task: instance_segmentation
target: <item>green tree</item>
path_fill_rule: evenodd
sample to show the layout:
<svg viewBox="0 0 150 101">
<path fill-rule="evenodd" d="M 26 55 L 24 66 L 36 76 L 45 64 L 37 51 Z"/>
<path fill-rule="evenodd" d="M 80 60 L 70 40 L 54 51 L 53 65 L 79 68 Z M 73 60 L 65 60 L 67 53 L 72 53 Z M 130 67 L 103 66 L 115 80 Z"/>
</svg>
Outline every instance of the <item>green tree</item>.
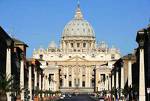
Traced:
<svg viewBox="0 0 150 101">
<path fill-rule="evenodd" d="M 6 93 L 8 92 L 12 92 L 14 90 L 12 89 L 13 87 L 14 76 L 12 76 L 8 75 L 8 76 L 1 74 L 0 77 L 0 101 L 7 101 L 7 97 Z"/>
</svg>

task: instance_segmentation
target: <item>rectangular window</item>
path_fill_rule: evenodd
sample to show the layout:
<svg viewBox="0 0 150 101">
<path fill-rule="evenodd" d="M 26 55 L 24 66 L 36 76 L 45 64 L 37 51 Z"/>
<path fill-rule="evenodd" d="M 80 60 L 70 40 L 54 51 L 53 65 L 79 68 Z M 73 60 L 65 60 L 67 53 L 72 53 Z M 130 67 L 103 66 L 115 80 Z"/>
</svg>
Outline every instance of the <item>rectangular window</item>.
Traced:
<svg viewBox="0 0 150 101">
<path fill-rule="evenodd" d="M 80 47 L 80 43 L 77 43 L 77 47 Z"/>
<path fill-rule="evenodd" d="M 86 43 L 83 43 L 83 47 L 86 47 Z"/>
<path fill-rule="evenodd" d="M 41 55 L 39 56 L 41 60 L 43 59 L 43 55 Z"/>
<path fill-rule="evenodd" d="M 69 87 L 72 87 L 72 83 L 73 82 L 69 81 Z"/>
<path fill-rule="evenodd" d="M 91 80 L 92 87 L 94 87 L 95 83 L 95 81 L 93 77 Z"/>
<path fill-rule="evenodd" d="M 112 54 L 111 57 L 111 59 L 115 59 L 115 54 Z"/>
<path fill-rule="evenodd" d="M 64 80 L 60 79 L 60 87 L 64 86 L 63 85 L 63 81 Z"/>
<path fill-rule="evenodd" d="M 105 80 L 105 74 L 101 74 L 101 76 L 100 76 L 102 81 L 104 82 Z"/>
<path fill-rule="evenodd" d="M 82 87 L 85 87 L 85 81 L 82 81 Z"/>
<path fill-rule="evenodd" d="M 73 43 L 71 43 L 71 47 L 73 48 Z"/>
</svg>

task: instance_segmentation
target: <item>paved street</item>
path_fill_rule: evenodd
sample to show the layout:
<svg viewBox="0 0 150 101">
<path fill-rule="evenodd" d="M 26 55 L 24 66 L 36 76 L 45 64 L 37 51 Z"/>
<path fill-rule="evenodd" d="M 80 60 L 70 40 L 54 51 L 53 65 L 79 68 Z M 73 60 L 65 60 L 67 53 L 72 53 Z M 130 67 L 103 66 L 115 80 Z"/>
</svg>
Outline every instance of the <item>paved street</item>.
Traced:
<svg viewBox="0 0 150 101">
<path fill-rule="evenodd" d="M 91 99 L 90 99 L 88 95 L 76 95 L 78 96 L 73 96 L 70 98 L 66 98 L 62 100 L 58 100 L 61 101 L 95 101 Z"/>
</svg>

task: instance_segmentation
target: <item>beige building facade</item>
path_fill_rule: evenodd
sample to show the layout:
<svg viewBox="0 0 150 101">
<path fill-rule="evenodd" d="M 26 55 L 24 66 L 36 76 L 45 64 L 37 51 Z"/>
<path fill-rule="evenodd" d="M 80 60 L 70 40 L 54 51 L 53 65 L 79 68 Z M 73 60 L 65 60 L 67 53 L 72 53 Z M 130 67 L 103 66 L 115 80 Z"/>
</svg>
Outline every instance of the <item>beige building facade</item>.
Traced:
<svg viewBox="0 0 150 101">
<path fill-rule="evenodd" d="M 76 10 L 74 18 L 66 24 L 62 33 L 61 39 L 59 47 L 57 47 L 56 43 L 53 41 L 50 43 L 47 49 L 41 48 L 37 49 L 33 51 L 33 58 L 40 59 L 42 64 L 41 67 L 43 70 L 44 75 L 43 78 L 43 90 L 48 90 L 57 91 L 59 90 L 63 92 L 74 92 L 85 93 L 97 91 L 108 90 L 109 88 L 109 75 L 111 72 L 112 66 L 115 62 L 115 61 L 121 57 L 118 49 L 113 47 L 109 48 L 107 44 L 104 41 L 97 43 L 96 42 L 95 32 L 89 22 L 87 22 L 84 18 L 80 8 L 80 7 L 79 3 L 78 6 Z"/>
</svg>

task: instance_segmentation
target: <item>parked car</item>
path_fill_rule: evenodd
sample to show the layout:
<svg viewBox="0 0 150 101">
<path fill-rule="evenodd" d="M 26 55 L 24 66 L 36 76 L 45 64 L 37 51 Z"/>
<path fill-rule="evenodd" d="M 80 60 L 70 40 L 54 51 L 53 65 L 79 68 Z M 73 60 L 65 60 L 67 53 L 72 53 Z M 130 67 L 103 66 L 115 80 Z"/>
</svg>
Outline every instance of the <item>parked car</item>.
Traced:
<svg viewBox="0 0 150 101">
<path fill-rule="evenodd" d="M 65 98 L 65 94 L 62 94 L 60 97 L 60 99 L 64 99 Z"/>
<path fill-rule="evenodd" d="M 65 99 L 66 99 L 73 97 L 69 94 L 65 94 Z"/>
<path fill-rule="evenodd" d="M 104 97 L 99 97 L 99 101 L 104 101 Z"/>
</svg>

